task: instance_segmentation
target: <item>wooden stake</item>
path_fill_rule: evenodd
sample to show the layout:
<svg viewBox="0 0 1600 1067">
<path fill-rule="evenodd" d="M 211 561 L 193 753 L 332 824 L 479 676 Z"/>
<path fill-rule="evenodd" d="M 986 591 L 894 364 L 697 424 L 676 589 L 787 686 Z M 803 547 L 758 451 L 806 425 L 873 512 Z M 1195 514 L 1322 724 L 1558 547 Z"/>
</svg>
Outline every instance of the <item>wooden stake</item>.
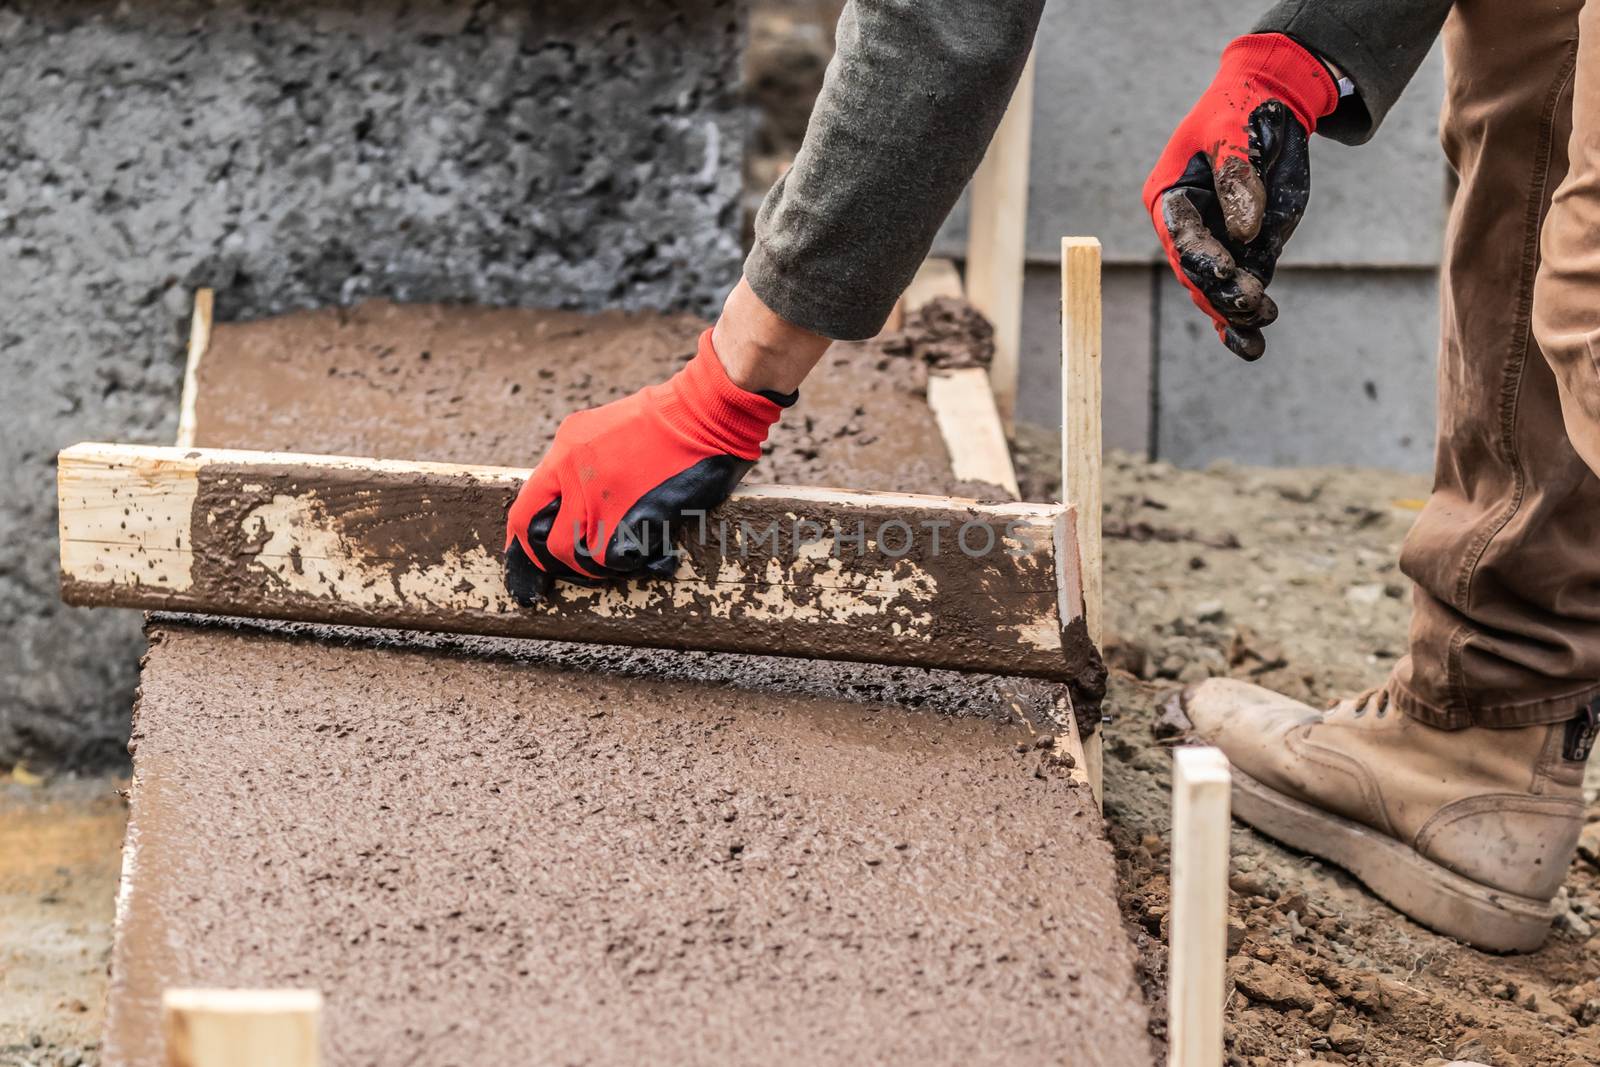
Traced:
<svg viewBox="0 0 1600 1067">
<path fill-rule="evenodd" d="M 1026 231 L 1035 58 L 1030 54 L 1007 110 L 971 183 L 967 254 L 966 287 L 968 300 L 991 321 L 995 330 L 995 354 L 990 374 L 997 407 L 1009 435 L 1013 424 L 1018 383 L 1023 287 L 1026 252 Z"/>
<path fill-rule="evenodd" d="M 529 472 L 515 469 L 244 451 L 87 444 L 64 450 L 58 460 L 62 596 L 68 603 L 248 616 L 296 621 L 846 660 L 1071 679 L 1090 663 L 1081 632 L 1081 590 L 1071 508 L 1058 504 L 984 503 L 940 497 L 775 486 L 746 486 L 680 540 L 679 578 L 589 589 L 560 585 L 552 597 L 530 608 L 517 605 L 504 586 L 505 511 Z"/>
<path fill-rule="evenodd" d="M 1083 560 L 1085 612 L 1091 638 L 1098 646 L 1102 639 L 1101 541 L 1102 523 L 1102 344 L 1101 243 L 1093 237 L 1067 237 L 1062 241 L 1062 312 L 1063 354 L 1062 433 L 1063 499 L 1077 508 L 1078 538 Z"/>
<path fill-rule="evenodd" d="M 166 1067 L 318 1067 L 322 994 L 313 990 L 250 990 L 176 989 L 165 991 L 162 1001 Z"/>
<path fill-rule="evenodd" d="M 1226 757 L 1216 748 L 1187 747 L 1174 751 L 1171 859 L 1171 910 L 1169 968 L 1169 1067 L 1220 1067 L 1223 1061 L 1223 1037 L 1230 830 L 1231 777 Z"/>
<path fill-rule="evenodd" d="M 1059 753 L 1064 753 L 1074 759 L 1070 776 L 1073 780 L 1094 789 L 1088 777 L 1084 748 L 1070 697 L 1063 693 L 1055 698 L 1055 718 L 1058 731 L 1053 748 Z"/>
<path fill-rule="evenodd" d="M 198 398 L 198 373 L 201 362 L 209 346 L 214 310 L 214 290 L 207 288 L 196 290 L 181 398 L 176 444 L 180 447 L 192 447 L 196 429 L 196 406 Z"/>
<path fill-rule="evenodd" d="M 1075 509 L 1084 593 L 1084 611 L 1091 642 L 1103 648 L 1102 611 L 1102 341 L 1101 244 L 1093 237 L 1065 237 L 1062 244 L 1062 497 Z M 1102 797 L 1103 741 L 1098 728 L 1085 743 L 1089 775 L 1097 798 Z"/>
</svg>

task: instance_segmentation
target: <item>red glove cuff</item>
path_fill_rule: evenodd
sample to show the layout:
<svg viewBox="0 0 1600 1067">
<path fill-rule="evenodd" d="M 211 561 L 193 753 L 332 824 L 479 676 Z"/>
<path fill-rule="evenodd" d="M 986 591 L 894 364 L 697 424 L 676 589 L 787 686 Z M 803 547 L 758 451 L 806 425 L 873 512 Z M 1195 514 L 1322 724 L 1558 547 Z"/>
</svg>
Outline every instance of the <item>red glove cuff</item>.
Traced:
<svg viewBox="0 0 1600 1067">
<path fill-rule="evenodd" d="M 771 426 L 777 422 L 784 408 L 770 399 L 737 386 L 731 381 L 712 345 L 712 329 L 705 330 L 700 337 L 697 354 L 685 368 L 662 385 L 651 387 L 663 419 L 684 438 L 704 447 L 707 453 L 724 453 L 749 461 L 757 460 Z"/>
<path fill-rule="evenodd" d="M 1326 66 L 1313 54 L 1285 34 L 1269 33 L 1248 35 L 1236 39 L 1224 50 L 1214 84 L 1219 87 L 1249 85 L 1257 99 L 1279 99 L 1286 105 L 1309 134 L 1314 132 L 1318 121 L 1335 110 L 1339 101 L 1338 87 Z"/>
</svg>

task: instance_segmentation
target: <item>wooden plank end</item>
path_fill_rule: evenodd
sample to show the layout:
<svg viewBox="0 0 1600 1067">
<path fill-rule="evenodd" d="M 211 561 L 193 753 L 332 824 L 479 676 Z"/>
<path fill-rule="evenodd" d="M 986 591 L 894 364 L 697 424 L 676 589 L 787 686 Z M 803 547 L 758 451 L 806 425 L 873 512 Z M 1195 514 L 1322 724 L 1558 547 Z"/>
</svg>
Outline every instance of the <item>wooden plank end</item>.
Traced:
<svg viewBox="0 0 1600 1067">
<path fill-rule="evenodd" d="M 209 345 L 214 315 L 214 291 L 208 287 L 196 290 L 181 398 L 176 444 L 181 447 L 193 446 L 196 430 L 196 407 L 198 400 L 198 381 L 199 369 Z"/>
</svg>

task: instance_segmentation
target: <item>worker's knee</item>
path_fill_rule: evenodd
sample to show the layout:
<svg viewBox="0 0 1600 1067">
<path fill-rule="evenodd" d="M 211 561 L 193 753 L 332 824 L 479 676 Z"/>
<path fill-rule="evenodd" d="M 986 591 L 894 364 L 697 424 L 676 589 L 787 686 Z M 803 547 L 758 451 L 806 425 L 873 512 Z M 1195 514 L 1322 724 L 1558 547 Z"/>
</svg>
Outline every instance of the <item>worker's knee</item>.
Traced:
<svg viewBox="0 0 1600 1067">
<path fill-rule="evenodd" d="M 1553 256 L 1547 255 L 1536 276 L 1531 318 L 1532 334 L 1558 383 L 1561 411 L 1568 439 L 1590 465 L 1600 473 L 1600 307 L 1591 297 L 1600 278 L 1594 272 L 1581 269 L 1582 261 L 1567 261 L 1559 251 Z"/>
<path fill-rule="evenodd" d="M 1577 364 L 1587 364 L 1592 373 L 1594 367 L 1589 350 L 1600 333 L 1600 307 L 1588 295 L 1593 289 L 1564 263 L 1560 254 L 1551 255 L 1548 249 L 1535 278 L 1531 316 L 1531 327 L 1534 339 L 1557 374 L 1563 378 Z"/>
</svg>

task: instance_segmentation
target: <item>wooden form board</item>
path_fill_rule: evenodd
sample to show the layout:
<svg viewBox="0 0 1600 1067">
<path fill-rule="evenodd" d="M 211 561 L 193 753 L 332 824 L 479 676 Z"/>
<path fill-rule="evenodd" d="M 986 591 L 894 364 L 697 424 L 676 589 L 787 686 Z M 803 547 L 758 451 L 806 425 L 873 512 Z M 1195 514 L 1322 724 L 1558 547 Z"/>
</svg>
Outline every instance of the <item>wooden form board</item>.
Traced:
<svg viewBox="0 0 1600 1067">
<path fill-rule="evenodd" d="M 185 374 L 182 387 L 176 444 L 187 447 L 193 444 L 196 428 L 196 407 L 198 399 L 198 373 L 200 364 L 209 345 L 214 315 L 214 290 L 207 288 L 196 290 L 187 354 Z"/>
<path fill-rule="evenodd" d="M 923 261 L 897 304 L 908 314 L 939 298 L 965 299 L 964 287 L 957 267 L 952 260 L 943 258 L 928 258 Z"/>
<path fill-rule="evenodd" d="M 1062 497 L 1074 510 L 1088 634 L 1098 648 L 1102 643 L 1102 341 L 1101 244 L 1093 237 L 1065 237 L 1062 242 Z M 1097 729 L 1084 744 L 1089 776 L 1097 799 L 1102 796 L 1103 741 Z"/>
<path fill-rule="evenodd" d="M 948 451 L 953 475 L 956 479 L 982 481 L 1002 487 L 1014 500 L 1021 495 L 1003 426 L 996 408 L 987 371 L 981 367 L 936 372 L 929 375 L 927 398 Z"/>
<path fill-rule="evenodd" d="M 1035 56 L 1030 54 L 1008 108 L 971 183 L 966 270 L 967 299 L 992 322 L 995 330 L 995 355 L 991 371 L 991 382 L 1000 416 L 1009 433 L 1014 417 L 1019 367 Z"/>
<path fill-rule="evenodd" d="M 1223 1042 L 1229 855 L 1231 823 L 1231 776 L 1227 758 L 1216 747 L 1177 748 L 1173 760 L 1170 960 L 1169 965 L 1169 1067 L 1222 1067 L 1224 1049 Z"/>
<path fill-rule="evenodd" d="M 320 1060 L 320 1018 L 324 998 L 315 990 L 174 989 L 165 992 L 162 999 L 162 1021 L 166 1067 L 318 1067 Z"/>
<path fill-rule="evenodd" d="M 1088 664 L 1072 509 L 1059 504 L 983 504 L 937 497 L 770 486 L 745 488 L 684 539 L 678 580 L 600 589 L 561 586 L 555 601 L 524 609 L 503 590 L 504 513 L 527 470 L 240 451 L 87 444 L 65 449 L 58 462 L 62 591 L 67 603 L 249 616 L 328 623 L 864 661 L 1068 679 Z"/>
<path fill-rule="evenodd" d="M 1014 500 L 1021 495 L 1005 429 L 995 401 L 989 371 L 981 367 L 933 371 L 928 383 L 928 401 L 947 449 L 955 478 L 983 482 L 1003 488 Z M 908 315 L 937 298 L 964 299 L 962 280 L 952 260 L 931 258 L 924 261 L 896 306 Z"/>
</svg>

